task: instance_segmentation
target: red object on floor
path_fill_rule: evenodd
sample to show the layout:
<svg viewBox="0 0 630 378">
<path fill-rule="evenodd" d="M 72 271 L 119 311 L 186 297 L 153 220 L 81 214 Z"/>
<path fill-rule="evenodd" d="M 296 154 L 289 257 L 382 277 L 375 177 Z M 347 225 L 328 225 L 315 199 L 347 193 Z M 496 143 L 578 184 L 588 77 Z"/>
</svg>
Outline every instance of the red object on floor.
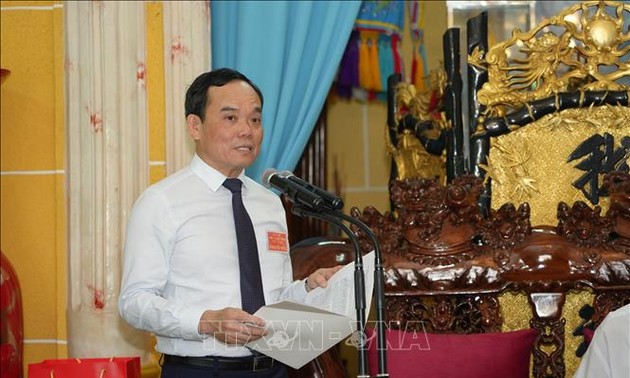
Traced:
<svg viewBox="0 0 630 378">
<path fill-rule="evenodd" d="M 136 356 L 128 357 L 94 358 L 46 360 L 39 363 L 29 364 L 29 378 L 51 378 L 49 377 L 71 378 L 141 378 L 140 358 Z"/>
<path fill-rule="evenodd" d="M 1 260 L 0 263 L 0 365 L 3 367 L 0 370 L 0 378 L 21 378 L 23 375 L 23 321 L 21 292 L 19 283 L 16 272 L 11 264 L 4 254 L 0 251 Z"/>
</svg>

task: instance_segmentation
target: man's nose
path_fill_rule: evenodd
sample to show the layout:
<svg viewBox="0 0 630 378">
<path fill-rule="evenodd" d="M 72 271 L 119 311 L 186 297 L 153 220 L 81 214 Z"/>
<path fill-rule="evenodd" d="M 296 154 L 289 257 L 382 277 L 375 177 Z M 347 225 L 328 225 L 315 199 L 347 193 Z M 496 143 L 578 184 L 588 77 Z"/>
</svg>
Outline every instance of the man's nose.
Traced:
<svg viewBox="0 0 630 378">
<path fill-rule="evenodd" d="M 247 120 L 245 120 L 239 124 L 239 134 L 243 136 L 248 136 L 252 135 L 255 125 L 253 125 L 251 121 Z"/>
</svg>

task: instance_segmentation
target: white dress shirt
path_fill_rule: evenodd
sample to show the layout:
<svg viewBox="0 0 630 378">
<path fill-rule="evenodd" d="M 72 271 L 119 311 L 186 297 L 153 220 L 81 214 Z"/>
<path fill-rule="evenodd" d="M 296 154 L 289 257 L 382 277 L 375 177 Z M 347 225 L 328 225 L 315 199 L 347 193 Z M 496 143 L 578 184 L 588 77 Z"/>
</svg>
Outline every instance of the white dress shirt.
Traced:
<svg viewBox="0 0 630 378">
<path fill-rule="evenodd" d="M 231 201 L 232 193 L 221 185 L 226 177 L 208 165 L 195 155 L 190 165 L 150 187 L 138 198 L 132 210 L 128 223 L 125 243 L 123 276 L 119 305 L 120 314 L 132 327 L 155 333 L 157 341 L 156 348 L 159 352 L 183 356 L 242 356 L 251 354 L 249 350 L 243 347 L 224 344 L 210 336 L 198 334 L 198 325 L 204 310 L 218 310 L 228 307 L 241 308 L 238 254 Z M 266 304 L 270 304 L 284 298 L 302 301 L 306 294 L 304 282 L 293 282 L 287 234 L 286 214 L 278 196 L 241 173 L 243 202 L 252 220 L 256 234 Z"/>
<path fill-rule="evenodd" d="M 609 313 L 599 326 L 596 329 L 593 338 L 584 355 L 576 373 L 574 378 L 630 378 L 630 303 L 618 309 Z"/>
</svg>

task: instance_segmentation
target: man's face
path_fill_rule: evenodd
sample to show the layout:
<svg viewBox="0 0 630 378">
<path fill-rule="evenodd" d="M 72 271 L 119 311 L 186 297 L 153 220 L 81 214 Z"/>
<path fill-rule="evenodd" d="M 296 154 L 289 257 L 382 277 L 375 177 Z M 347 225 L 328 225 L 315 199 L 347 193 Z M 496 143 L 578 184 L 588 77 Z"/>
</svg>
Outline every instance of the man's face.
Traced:
<svg viewBox="0 0 630 378">
<path fill-rule="evenodd" d="M 258 155 L 263 137 L 261 101 L 254 89 L 244 81 L 232 81 L 220 87 L 209 87 L 204 122 L 196 115 L 187 116 L 188 131 L 196 142 L 196 152 L 205 162 L 228 177 L 237 177 L 241 171 L 252 164 Z"/>
</svg>

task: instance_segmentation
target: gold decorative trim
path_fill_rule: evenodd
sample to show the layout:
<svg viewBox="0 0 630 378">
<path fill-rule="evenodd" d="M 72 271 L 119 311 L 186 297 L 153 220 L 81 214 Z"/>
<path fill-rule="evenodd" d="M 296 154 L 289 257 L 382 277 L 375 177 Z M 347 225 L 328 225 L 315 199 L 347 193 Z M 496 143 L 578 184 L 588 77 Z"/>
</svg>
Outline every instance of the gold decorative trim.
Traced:
<svg viewBox="0 0 630 378">
<path fill-rule="evenodd" d="M 584 99 L 583 91 L 609 91 L 630 90 L 629 86 L 621 83 L 621 79 L 630 77 L 630 33 L 623 33 L 624 19 L 630 16 L 630 4 L 616 1 L 586 1 L 566 9 L 557 15 L 541 23 L 531 30 L 524 33 L 518 29 L 514 30 L 511 38 L 490 48 L 484 61 L 489 77 L 487 82 L 478 93 L 478 101 L 487 107 L 485 116 L 500 117 L 533 101 L 550 97 L 562 92 L 581 91 L 580 104 Z M 478 67 L 482 64 L 481 52 L 477 51 L 467 59 Z"/>
</svg>

